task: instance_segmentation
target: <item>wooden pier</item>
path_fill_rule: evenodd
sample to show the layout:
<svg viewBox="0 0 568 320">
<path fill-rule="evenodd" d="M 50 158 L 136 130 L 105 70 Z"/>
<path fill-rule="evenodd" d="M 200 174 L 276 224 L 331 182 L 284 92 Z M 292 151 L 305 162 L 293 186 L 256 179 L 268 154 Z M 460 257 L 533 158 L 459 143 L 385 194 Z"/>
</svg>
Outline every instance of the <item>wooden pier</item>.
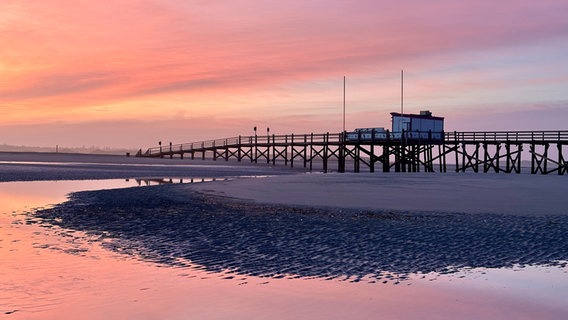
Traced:
<svg viewBox="0 0 568 320">
<path fill-rule="evenodd" d="M 325 172 L 335 171 L 340 172 L 351 171 L 355 172 L 380 170 L 384 172 L 446 172 L 450 170 L 460 172 L 472 171 L 476 172 L 521 173 L 523 151 L 530 158 L 530 174 L 554 174 L 563 175 L 568 173 L 567 151 L 568 141 L 568 131 L 520 131 L 466 132 L 443 132 L 443 139 L 419 138 L 415 137 L 432 137 L 426 133 L 406 132 L 395 134 L 387 132 L 385 139 L 348 138 L 346 133 L 271 135 L 242 136 L 183 144 L 172 144 L 150 148 L 143 152 L 141 148 L 135 156 L 142 157 L 158 157 L 223 160 L 249 161 L 253 163 L 280 164 L 293 167 L 300 166 L 310 170 L 316 168 Z"/>
</svg>

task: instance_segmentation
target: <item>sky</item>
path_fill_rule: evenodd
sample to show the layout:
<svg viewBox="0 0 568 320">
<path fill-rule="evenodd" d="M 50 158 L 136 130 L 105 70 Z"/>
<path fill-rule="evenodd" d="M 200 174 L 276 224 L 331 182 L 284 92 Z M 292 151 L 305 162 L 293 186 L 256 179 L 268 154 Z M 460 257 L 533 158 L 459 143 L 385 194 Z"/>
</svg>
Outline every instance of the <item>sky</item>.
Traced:
<svg viewBox="0 0 568 320">
<path fill-rule="evenodd" d="M 0 144 L 39 146 L 144 148 L 157 145 L 158 141 L 181 143 L 253 134 L 253 128 L 274 134 L 339 132 L 343 130 L 343 80 L 345 76 L 345 117 L 347 130 L 364 127 L 390 127 L 390 112 L 401 111 L 401 70 L 404 70 L 403 111 L 410 114 L 429 109 L 434 115 L 444 117 L 447 131 L 537 130 L 568 130 L 568 3 L 564 0 L 503 0 L 499 1 L 415 0 L 308 0 L 294 1 L 244 0 L 124 0 L 102 1 L 56 0 L 29 1 L 1 0 L 0 8 Z"/>
</svg>

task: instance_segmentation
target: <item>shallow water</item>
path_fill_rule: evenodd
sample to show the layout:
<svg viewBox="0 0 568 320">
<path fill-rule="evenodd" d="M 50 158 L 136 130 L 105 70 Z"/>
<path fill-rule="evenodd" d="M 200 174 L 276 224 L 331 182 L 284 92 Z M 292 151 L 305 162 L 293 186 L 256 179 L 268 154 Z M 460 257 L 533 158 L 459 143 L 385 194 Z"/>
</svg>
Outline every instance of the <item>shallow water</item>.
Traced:
<svg viewBox="0 0 568 320">
<path fill-rule="evenodd" d="M 565 267 L 534 266 L 521 268 L 494 269 L 476 268 L 445 275 L 430 273 L 422 275 L 410 275 L 408 280 L 400 282 L 392 281 L 388 284 L 360 282 L 353 283 L 348 279 L 323 280 L 318 278 L 282 279 L 207 271 L 187 260 L 184 268 L 150 262 L 135 256 L 104 250 L 105 239 L 100 236 L 49 225 L 27 224 L 24 213 L 34 208 L 50 206 L 64 201 L 67 193 L 74 191 L 119 188 L 158 183 L 157 181 L 116 180 L 98 181 L 21 182 L 0 183 L 0 314 L 0 318 L 13 319 L 101 319 L 110 318 L 137 319 L 141 318 L 196 319 L 286 319 L 291 318 L 330 319 L 408 318 L 437 319 L 500 319 L 505 318 L 528 319 L 562 319 L 568 312 L 564 294 L 568 291 L 568 275 Z"/>
</svg>

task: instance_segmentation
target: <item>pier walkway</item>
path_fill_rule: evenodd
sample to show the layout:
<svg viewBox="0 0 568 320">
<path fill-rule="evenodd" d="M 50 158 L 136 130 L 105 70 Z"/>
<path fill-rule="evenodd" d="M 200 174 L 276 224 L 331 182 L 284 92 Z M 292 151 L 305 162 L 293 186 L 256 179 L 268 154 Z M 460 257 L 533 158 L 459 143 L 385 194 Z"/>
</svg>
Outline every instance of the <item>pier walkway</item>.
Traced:
<svg viewBox="0 0 568 320">
<path fill-rule="evenodd" d="M 435 139 L 431 132 L 414 132 L 391 133 L 387 131 L 379 136 L 373 133 L 364 137 L 361 133 L 356 137 L 345 133 L 266 135 L 242 136 L 190 143 L 162 145 L 147 149 L 144 153 L 141 148 L 135 156 L 142 157 L 160 157 L 200 159 L 249 161 L 253 163 L 281 164 L 293 167 L 298 165 L 313 171 L 315 165 L 325 172 L 332 171 L 343 172 L 348 171 L 359 172 L 363 170 L 374 173 L 376 169 L 386 172 L 393 170 L 397 172 L 446 172 L 450 169 L 459 172 L 486 172 L 521 173 L 521 161 L 524 156 L 530 163 L 530 174 L 554 174 L 563 175 L 568 173 L 568 131 L 503 131 L 481 132 L 442 132 L 442 139 Z"/>
</svg>

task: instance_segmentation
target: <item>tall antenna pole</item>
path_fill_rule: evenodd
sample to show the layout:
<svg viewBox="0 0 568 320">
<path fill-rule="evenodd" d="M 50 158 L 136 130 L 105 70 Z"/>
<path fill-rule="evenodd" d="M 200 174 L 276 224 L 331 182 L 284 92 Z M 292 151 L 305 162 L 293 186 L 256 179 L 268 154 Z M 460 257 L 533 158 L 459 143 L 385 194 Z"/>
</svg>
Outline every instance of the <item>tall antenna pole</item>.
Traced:
<svg viewBox="0 0 568 320">
<path fill-rule="evenodd" d="M 403 74 L 403 70 L 401 70 L 401 114 L 403 114 L 403 93 L 404 95 L 403 82 L 404 77 Z"/>
<path fill-rule="evenodd" d="M 343 83 L 343 132 L 345 132 L 345 102 L 346 80 L 346 76 L 344 76 Z"/>
</svg>

